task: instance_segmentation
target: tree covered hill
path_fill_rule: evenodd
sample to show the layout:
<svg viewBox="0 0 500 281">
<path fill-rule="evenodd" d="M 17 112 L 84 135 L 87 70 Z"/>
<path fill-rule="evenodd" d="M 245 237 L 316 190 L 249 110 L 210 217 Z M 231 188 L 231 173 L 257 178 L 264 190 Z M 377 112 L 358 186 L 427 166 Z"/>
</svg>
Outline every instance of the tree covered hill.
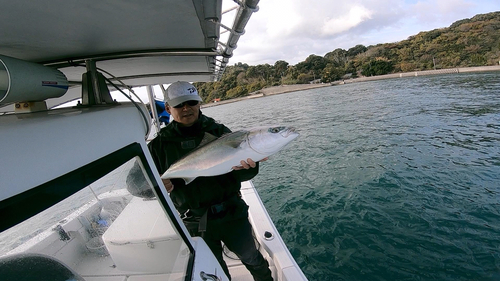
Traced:
<svg viewBox="0 0 500 281">
<path fill-rule="evenodd" d="M 470 19 L 464 19 L 453 23 L 450 27 L 437 29 L 426 32 L 421 32 L 402 41 L 394 43 L 387 43 L 370 46 L 357 45 L 347 50 L 338 48 L 322 56 L 312 54 L 303 61 L 294 65 L 282 60 L 277 61 L 274 65 L 267 64 L 252 66 L 246 64 L 238 63 L 233 66 L 228 66 L 221 80 L 217 82 L 199 83 L 194 83 L 205 102 L 210 102 L 215 99 L 224 100 L 243 96 L 266 87 L 284 84 L 300 84 L 309 83 L 314 80 L 328 83 L 348 77 L 383 75 L 383 74 L 424 70 L 460 67 L 496 65 L 500 60 L 500 11 L 477 15 Z"/>
</svg>

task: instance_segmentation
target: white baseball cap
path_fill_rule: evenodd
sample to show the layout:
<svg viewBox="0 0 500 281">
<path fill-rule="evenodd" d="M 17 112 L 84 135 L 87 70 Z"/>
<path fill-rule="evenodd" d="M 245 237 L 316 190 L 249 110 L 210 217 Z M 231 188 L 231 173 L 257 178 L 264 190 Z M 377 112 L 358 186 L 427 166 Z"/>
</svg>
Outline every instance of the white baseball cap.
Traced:
<svg viewBox="0 0 500 281">
<path fill-rule="evenodd" d="M 166 93 L 164 100 L 168 105 L 174 107 L 184 102 L 192 100 L 198 101 L 202 102 L 202 100 L 198 93 L 197 89 L 191 84 L 187 82 L 183 81 L 178 81 L 173 83 L 167 88 Z"/>
</svg>

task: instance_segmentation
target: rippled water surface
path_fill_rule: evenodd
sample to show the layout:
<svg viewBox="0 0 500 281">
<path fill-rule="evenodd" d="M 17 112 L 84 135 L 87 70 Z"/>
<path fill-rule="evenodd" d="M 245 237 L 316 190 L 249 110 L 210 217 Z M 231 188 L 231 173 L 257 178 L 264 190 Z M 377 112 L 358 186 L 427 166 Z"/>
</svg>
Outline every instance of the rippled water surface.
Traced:
<svg viewBox="0 0 500 281">
<path fill-rule="evenodd" d="M 395 79 L 328 87 L 255 99 L 203 109 L 204 113 L 225 124 L 233 130 L 269 124 L 294 125 L 302 135 L 286 148 L 262 164 L 260 173 L 254 180 L 263 202 L 294 257 L 310 280 L 500 280 L 500 72 L 492 73 L 450 75 Z"/>
</svg>

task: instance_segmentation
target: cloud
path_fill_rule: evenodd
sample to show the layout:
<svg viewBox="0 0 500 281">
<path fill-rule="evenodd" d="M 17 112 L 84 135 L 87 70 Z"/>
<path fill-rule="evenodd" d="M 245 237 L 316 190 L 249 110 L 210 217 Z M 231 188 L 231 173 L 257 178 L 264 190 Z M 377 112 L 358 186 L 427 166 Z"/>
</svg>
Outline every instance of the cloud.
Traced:
<svg viewBox="0 0 500 281">
<path fill-rule="evenodd" d="M 437 23 L 454 21 L 458 18 L 464 18 L 470 15 L 470 10 L 476 6 L 475 2 L 463 0 L 422 0 L 424 1 L 419 1 L 410 7 L 409 10 L 413 12 L 413 16 L 420 22 L 425 23 Z"/>
<path fill-rule="evenodd" d="M 350 8 L 347 14 L 337 18 L 329 19 L 327 18 L 324 24 L 321 29 L 323 35 L 335 35 L 348 30 L 358 25 L 364 21 L 372 17 L 373 12 L 369 10 L 362 6 L 356 5 Z"/>
<path fill-rule="evenodd" d="M 290 1 L 287 5 L 283 5 L 277 1 L 270 1 L 267 9 L 262 11 L 262 17 L 266 17 L 266 25 L 265 34 L 270 37 L 275 38 L 281 38 L 289 36 L 293 34 L 298 30 L 305 24 L 305 20 L 304 16 L 297 9 L 298 5 L 293 5 L 294 1 Z"/>
<path fill-rule="evenodd" d="M 347 3 L 345 2 L 333 3 L 329 0 L 315 0 L 311 1 L 295 0 L 267 0 L 259 2 L 263 5 L 258 13 L 253 16 L 258 20 L 265 22 L 266 27 L 263 35 L 273 38 L 281 38 L 295 36 L 315 38 L 320 37 L 330 37 L 350 29 L 371 18 L 373 14 L 377 13 L 377 9 L 384 9 L 378 4 L 373 4 L 374 1 L 368 5 L 362 3 L 363 1 L 357 0 Z M 378 0 L 374 2 L 389 2 L 386 0 Z"/>
<path fill-rule="evenodd" d="M 323 55 L 337 48 L 348 49 L 358 44 L 371 45 L 382 43 L 401 41 L 419 32 L 448 26 L 455 21 L 473 16 L 479 13 L 484 13 L 500 10 L 500 1 L 496 0 L 360 0 L 341 1 L 321 0 L 260 0 L 259 5 L 259 11 L 252 16 L 246 28 L 246 33 L 241 37 L 230 63 L 242 62 L 252 65 L 268 63 L 273 64 L 278 60 L 284 60 L 293 65 L 306 59 L 310 54 Z"/>
</svg>

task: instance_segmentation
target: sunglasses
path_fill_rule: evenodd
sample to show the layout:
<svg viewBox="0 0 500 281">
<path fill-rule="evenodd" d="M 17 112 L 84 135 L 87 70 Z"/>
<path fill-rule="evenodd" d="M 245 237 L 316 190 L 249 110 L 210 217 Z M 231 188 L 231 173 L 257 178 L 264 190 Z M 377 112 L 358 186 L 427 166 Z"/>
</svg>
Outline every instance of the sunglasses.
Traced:
<svg viewBox="0 0 500 281">
<path fill-rule="evenodd" d="M 199 101 L 191 100 L 189 101 L 187 101 L 179 104 L 173 107 L 178 109 L 180 108 L 182 108 L 186 105 L 191 106 L 195 106 L 199 104 Z"/>
</svg>

